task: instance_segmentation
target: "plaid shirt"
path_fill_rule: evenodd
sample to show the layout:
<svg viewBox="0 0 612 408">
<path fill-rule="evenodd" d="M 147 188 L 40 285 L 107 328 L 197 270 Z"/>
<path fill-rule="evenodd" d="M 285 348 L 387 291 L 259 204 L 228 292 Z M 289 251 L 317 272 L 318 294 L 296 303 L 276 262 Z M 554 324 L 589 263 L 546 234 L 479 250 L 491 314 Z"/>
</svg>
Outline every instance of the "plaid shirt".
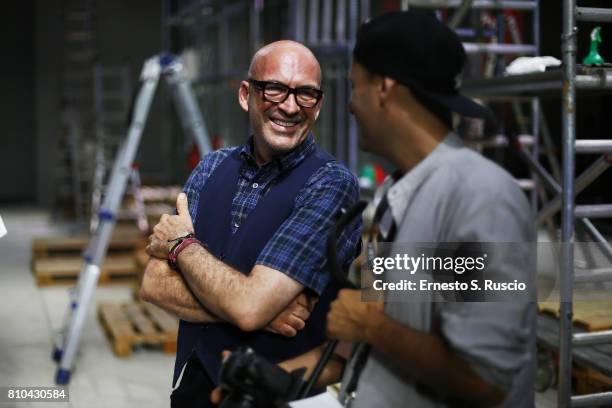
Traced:
<svg viewBox="0 0 612 408">
<path fill-rule="evenodd" d="M 257 259 L 256 264 L 264 265 L 282 272 L 321 295 L 331 276 L 323 269 L 326 261 L 326 244 L 329 231 L 342 208 L 348 208 L 358 200 L 359 194 L 356 177 L 343 165 L 336 161 L 331 161 L 320 167 L 308 180 L 295 197 L 293 211 L 267 243 Z M 311 133 L 298 147 L 288 154 L 259 167 L 253 155 L 252 137 L 241 147 L 224 148 L 206 155 L 192 172 L 184 188 L 188 198 L 190 214 L 194 223 L 196 222 L 201 190 L 209 177 L 219 164 L 236 149 L 240 149 L 240 155 L 243 161 L 239 177 L 237 192 L 233 199 L 231 211 L 231 231 L 235 233 L 279 175 L 301 163 L 315 148 L 314 138 Z M 342 264 L 347 268 L 356 256 L 361 233 L 362 224 L 360 220 L 345 228 L 338 240 L 338 254 Z"/>
</svg>

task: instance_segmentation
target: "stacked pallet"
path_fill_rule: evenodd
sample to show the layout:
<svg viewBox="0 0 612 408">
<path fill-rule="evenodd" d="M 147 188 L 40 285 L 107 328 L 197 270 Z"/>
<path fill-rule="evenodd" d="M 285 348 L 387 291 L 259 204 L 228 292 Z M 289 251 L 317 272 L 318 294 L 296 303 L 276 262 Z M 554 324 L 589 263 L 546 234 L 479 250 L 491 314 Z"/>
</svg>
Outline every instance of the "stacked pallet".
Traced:
<svg viewBox="0 0 612 408">
<path fill-rule="evenodd" d="M 573 305 L 573 322 L 578 326 L 582 327 L 588 331 L 595 331 L 608 330 L 612 329 L 612 301 L 575 301 Z M 557 318 L 559 317 L 559 302 L 540 302 L 539 307 L 541 312 L 552 315 Z"/>
<path fill-rule="evenodd" d="M 593 332 L 605 330 L 612 330 L 612 301 L 606 300 L 600 300 L 598 301 L 575 301 L 573 304 L 573 322 L 580 332 L 586 331 Z M 579 395 L 612 391 L 612 376 L 608 375 L 593 368 L 588 366 L 583 363 L 584 358 L 575 358 L 572 373 L 575 391 Z M 558 318 L 559 316 L 559 302 L 540 302 L 539 307 L 541 313 Z M 598 361 L 597 357 L 597 353 L 603 353 L 603 355 L 609 357 L 610 346 L 603 346 L 591 346 L 594 358 Z M 586 352 L 583 347 L 583 352 Z"/>
<path fill-rule="evenodd" d="M 72 284 L 76 282 L 84 261 L 83 254 L 91 238 L 87 235 L 73 236 L 39 237 L 32 241 L 32 269 L 38 286 L 43 286 L 59 284 Z M 120 283 L 131 282 L 139 275 L 134 258 L 134 251 L 144 246 L 144 239 L 136 227 L 128 227 L 118 226 L 115 230 L 109 246 L 107 256 L 100 270 L 99 283 Z"/>
<path fill-rule="evenodd" d="M 176 353 L 177 344 L 178 320 L 152 304 L 143 302 L 131 302 L 120 304 L 103 303 L 99 307 L 99 319 L 111 343 L 114 353 L 119 357 L 129 356 L 135 347 L 144 346 L 161 347 L 165 353 Z"/>
</svg>

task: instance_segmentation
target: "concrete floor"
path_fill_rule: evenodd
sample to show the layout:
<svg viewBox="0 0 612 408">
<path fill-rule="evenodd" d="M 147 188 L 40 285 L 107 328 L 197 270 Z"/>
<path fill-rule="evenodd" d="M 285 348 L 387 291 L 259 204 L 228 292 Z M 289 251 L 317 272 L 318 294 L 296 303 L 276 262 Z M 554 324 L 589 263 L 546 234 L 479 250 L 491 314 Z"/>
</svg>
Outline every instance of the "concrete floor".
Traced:
<svg viewBox="0 0 612 408">
<path fill-rule="evenodd" d="M 0 287 L 3 291 L 0 300 L 0 386 L 53 386 L 56 366 L 50 357 L 56 332 L 61 327 L 68 300 L 68 286 L 37 288 L 30 267 L 32 237 L 68 233 L 67 227 L 51 223 L 48 213 L 36 209 L 0 207 L 0 212 L 9 233 L 0 240 Z M 80 350 L 72 375 L 69 403 L 52 403 L 54 407 L 122 408 L 127 407 L 168 407 L 174 357 L 157 350 L 138 349 L 128 359 L 115 357 L 95 315 L 97 303 L 101 301 L 122 301 L 131 299 L 131 289 L 125 285 L 98 286 L 83 332 Z M 537 406 L 543 408 L 556 406 L 555 390 L 549 390 L 537 396 Z M 9 404 L 0 402 L 0 407 L 40 407 L 40 403 L 21 403 Z"/>
<path fill-rule="evenodd" d="M 37 288 L 30 267 L 32 237 L 64 232 L 62 228 L 50 223 L 48 214 L 34 209 L 0 208 L 0 213 L 9 233 L 0 240 L 0 323 L 0 386 L 45 386 L 54 385 L 56 365 L 51 358 L 53 339 L 57 330 L 61 327 L 68 302 L 68 286 Z M 150 408 L 168 407 L 174 357 L 159 350 L 147 349 L 136 350 L 128 359 L 115 357 L 95 315 L 97 303 L 101 301 L 121 301 L 131 299 L 131 289 L 126 286 L 112 285 L 98 288 L 84 328 L 80 350 L 72 375 L 69 404 L 53 403 L 53 407 L 87 407 L 98 408 L 146 407 Z M 0 407 L 41 407 L 40 403 L 0 403 Z"/>
</svg>

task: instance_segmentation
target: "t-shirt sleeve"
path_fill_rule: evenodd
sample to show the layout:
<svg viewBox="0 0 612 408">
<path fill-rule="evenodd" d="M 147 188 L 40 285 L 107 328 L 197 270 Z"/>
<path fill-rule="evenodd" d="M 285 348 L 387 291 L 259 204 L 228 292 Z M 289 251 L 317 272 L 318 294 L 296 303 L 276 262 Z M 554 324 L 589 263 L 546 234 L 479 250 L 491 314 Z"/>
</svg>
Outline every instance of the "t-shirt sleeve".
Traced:
<svg viewBox="0 0 612 408">
<path fill-rule="evenodd" d="M 330 279 L 329 273 L 325 270 L 326 256 L 326 243 L 331 228 L 342 209 L 346 209 L 358 201 L 358 185 L 355 177 L 345 168 L 334 161 L 323 166 L 313 174 L 296 199 L 296 204 L 292 212 L 268 242 L 259 256 L 255 264 L 264 265 L 282 272 L 321 295 Z M 348 267 L 356 255 L 361 233 L 361 220 L 360 218 L 344 229 L 338 240 L 338 256 L 344 266 Z"/>
</svg>

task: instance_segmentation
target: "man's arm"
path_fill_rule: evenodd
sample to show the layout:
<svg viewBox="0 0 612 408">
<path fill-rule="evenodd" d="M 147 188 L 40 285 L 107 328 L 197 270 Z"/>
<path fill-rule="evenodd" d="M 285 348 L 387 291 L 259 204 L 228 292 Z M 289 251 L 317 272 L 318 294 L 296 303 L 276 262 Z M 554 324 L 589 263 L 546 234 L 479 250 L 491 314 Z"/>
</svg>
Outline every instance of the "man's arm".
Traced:
<svg viewBox="0 0 612 408">
<path fill-rule="evenodd" d="M 209 311 L 198 301 L 189 288 L 182 277 L 168 266 L 167 262 L 152 257 L 147 264 L 140 290 L 141 299 L 153 303 L 181 319 L 192 322 L 208 323 L 222 321 Z M 298 331 L 304 328 L 305 322 L 309 317 L 316 301 L 303 293 L 299 295 L 266 326 L 265 330 L 288 337 L 294 337 Z"/>
<path fill-rule="evenodd" d="M 263 328 L 286 308 L 304 289 L 303 285 L 281 272 L 262 265 L 256 265 L 249 275 L 245 275 L 219 260 L 203 247 L 198 245 L 191 245 L 178 255 L 178 264 L 185 280 L 199 301 L 213 313 L 225 320 L 233 323 L 246 332 Z"/>
<path fill-rule="evenodd" d="M 201 245 L 192 244 L 178 254 L 177 263 L 185 282 L 196 298 L 209 312 L 223 320 L 234 324 L 244 331 L 251 331 L 264 328 L 290 304 L 305 289 L 302 284 L 282 272 L 263 265 L 256 265 L 247 276 L 219 260 Z M 179 194 L 177 201 L 177 216 L 162 215 L 160 222 L 154 228 L 150 244 L 146 247 L 149 255 L 162 259 L 167 258 L 173 239 L 194 231 L 185 194 Z"/>
<path fill-rule="evenodd" d="M 483 379 L 471 369 L 468 363 L 457 355 L 443 340 L 439 335 L 416 330 L 400 324 L 387 316 L 379 303 L 361 301 L 360 290 L 342 290 L 337 299 L 332 305 L 328 318 L 328 333 L 330 337 L 348 341 L 366 342 L 374 348 L 389 357 L 396 367 L 404 370 L 419 382 L 452 397 L 482 406 L 494 405 L 502 401 L 504 397 L 503 392 Z"/>
<path fill-rule="evenodd" d="M 139 293 L 141 299 L 156 305 L 185 321 L 207 323 L 221 321 L 208 311 L 199 303 L 185 283 L 184 279 L 175 271 L 170 268 L 167 262 L 156 258 L 150 258 L 149 262 L 147 263 Z"/>
<path fill-rule="evenodd" d="M 350 355 L 350 349 L 353 344 L 346 342 L 339 342 L 320 375 L 314 387 L 321 388 L 339 382 L 341 379 L 345 364 Z M 326 343 L 308 352 L 289 360 L 284 361 L 278 364 L 280 367 L 289 372 L 301 368 L 306 368 L 304 379 L 310 378 L 314 369 L 319 361 L 327 343 Z"/>
</svg>

